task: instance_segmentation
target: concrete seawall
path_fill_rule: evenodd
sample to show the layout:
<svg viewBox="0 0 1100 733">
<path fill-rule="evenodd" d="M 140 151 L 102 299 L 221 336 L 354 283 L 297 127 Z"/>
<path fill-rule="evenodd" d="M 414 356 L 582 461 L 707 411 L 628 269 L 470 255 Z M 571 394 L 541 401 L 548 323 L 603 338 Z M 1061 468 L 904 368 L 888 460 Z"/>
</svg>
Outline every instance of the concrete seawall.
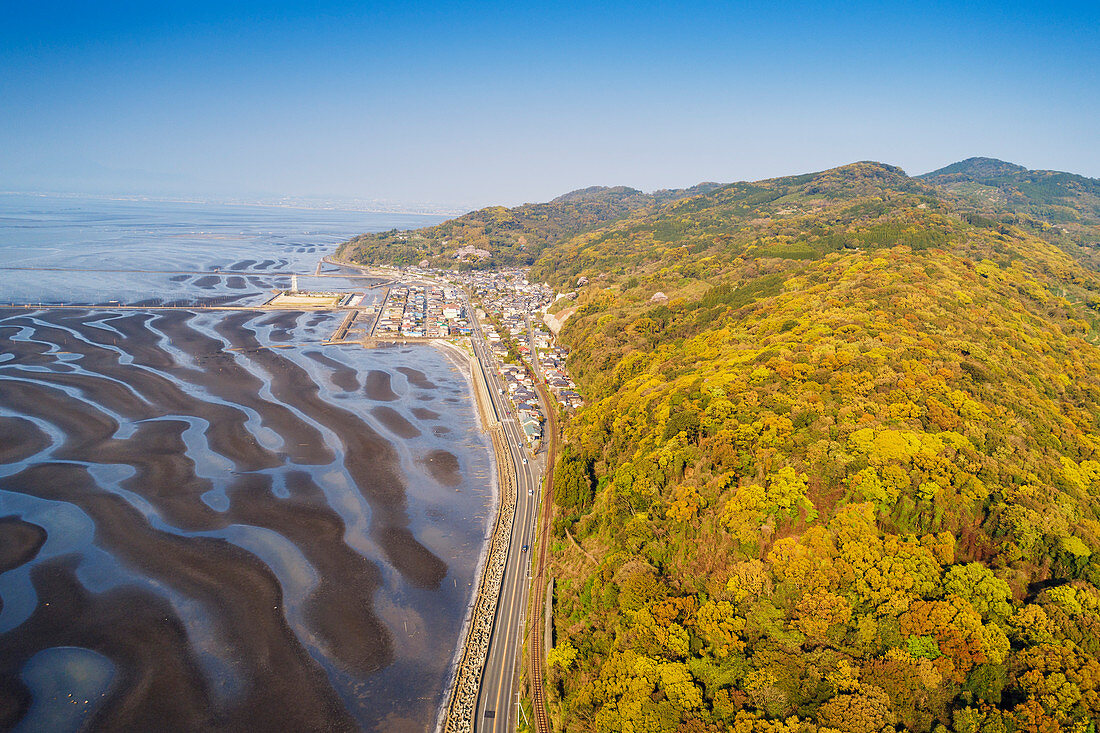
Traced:
<svg viewBox="0 0 1100 733">
<path fill-rule="evenodd" d="M 491 435 L 497 469 L 500 503 L 491 537 L 485 565 L 481 576 L 456 672 L 445 716 L 440 727 L 446 733 L 471 733 L 474 729 L 474 722 L 482 673 L 486 662 L 507 558 L 516 506 L 516 495 L 514 469 L 502 427 L 493 415 L 491 398 L 481 370 L 475 358 L 462 352 L 469 361 L 476 400 L 483 422 Z"/>
</svg>

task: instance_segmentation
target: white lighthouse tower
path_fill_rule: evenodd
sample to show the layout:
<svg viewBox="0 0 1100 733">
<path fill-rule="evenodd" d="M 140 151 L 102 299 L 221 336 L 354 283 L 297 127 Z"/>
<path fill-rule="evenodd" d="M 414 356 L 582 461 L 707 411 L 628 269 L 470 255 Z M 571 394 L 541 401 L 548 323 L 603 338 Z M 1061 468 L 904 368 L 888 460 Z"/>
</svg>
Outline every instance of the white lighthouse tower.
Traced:
<svg viewBox="0 0 1100 733">
<path fill-rule="evenodd" d="M 295 294 L 299 292 L 298 285 L 297 274 L 292 274 L 291 293 Z"/>
</svg>

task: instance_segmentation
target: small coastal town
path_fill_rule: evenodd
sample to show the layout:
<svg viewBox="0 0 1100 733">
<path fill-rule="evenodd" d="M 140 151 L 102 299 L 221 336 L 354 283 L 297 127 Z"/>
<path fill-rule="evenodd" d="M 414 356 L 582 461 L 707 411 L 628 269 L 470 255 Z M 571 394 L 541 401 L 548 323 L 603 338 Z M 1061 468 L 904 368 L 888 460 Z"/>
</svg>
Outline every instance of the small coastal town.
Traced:
<svg viewBox="0 0 1100 733">
<path fill-rule="evenodd" d="M 411 285 L 391 288 L 378 318 L 374 333 L 380 336 L 399 334 L 415 338 L 445 338 L 455 336 L 470 336 L 471 328 L 466 318 L 465 304 L 460 291 L 453 288 L 431 287 Z"/>
<path fill-rule="evenodd" d="M 507 387 L 508 395 L 527 439 L 534 445 L 541 440 L 544 419 L 534 385 L 534 379 L 544 379 L 551 392 L 562 405 L 574 409 L 583 403 L 565 369 L 566 351 L 556 343 L 541 317 L 555 299 L 554 292 L 546 285 L 528 282 L 524 270 L 512 270 L 462 272 L 453 275 L 477 301 L 484 316 L 479 319 Z"/>
<path fill-rule="evenodd" d="M 542 439 L 545 417 L 535 387 L 535 380 L 544 380 L 550 392 L 561 405 L 569 409 L 577 409 L 584 403 L 566 369 L 567 351 L 559 345 L 542 317 L 556 298 L 554 291 L 544 284 L 528 282 L 525 271 L 520 269 L 442 273 L 421 268 L 411 268 L 400 276 L 401 283 L 390 288 L 379 311 L 371 334 L 378 338 L 392 337 L 441 339 L 469 337 L 476 321 L 489 344 L 513 411 L 530 445 L 536 449 Z M 414 278 L 446 279 L 446 285 L 412 284 Z M 474 320 L 467 310 L 475 307 Z"/>
</svg>

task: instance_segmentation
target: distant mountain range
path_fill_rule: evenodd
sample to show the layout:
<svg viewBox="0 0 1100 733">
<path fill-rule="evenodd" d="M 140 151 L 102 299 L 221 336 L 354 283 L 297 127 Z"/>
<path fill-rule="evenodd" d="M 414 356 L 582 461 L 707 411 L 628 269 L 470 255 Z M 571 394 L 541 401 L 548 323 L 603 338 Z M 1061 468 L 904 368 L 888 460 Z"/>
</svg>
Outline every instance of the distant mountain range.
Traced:
<svg viewBox="0 0 1100 733">
<path fill-rule="evenodd" d="M 492 205 L 430 228 L 364 234 L 343 245 L 340 255 L 357 261 L 409 265 L 426 261 L 433 266 L 454 267 L 526 266 L 534 264 L 547 244 L 633 216 L 650 213 L 677 201 L 722 190 L 738 190 L 788 184 L 806 176 L 796 176 L 760 182 L 727 184 L 702 183 L 690 188 L 663 190 L 648 194 L 629 187 L 590 187 L 570 192 L 544 203 L 507 208 Z M 1100 244 L 1100 180 L 1058 171 L 1034 170 L 992 158 L 974 157 L 913 178 L 898 187 L 913 190 L 922 183 L 952 200 L 957 209 L 1034 229 L 1038 234 L 1064 248 L 1094 247 Z M 1076 252 L 1100 265 L 1100 253 Z M 901 169 L 887 166 L 894 173 L 907 178 Z"/>
<path fill-rule="evenodd" d="M 434 227 L 364 234 L 345 243 L 336 254 L 354 261 L 409 265 L 426 261 L 433 266 L 454 267 L 527 266 L 533 264 L 547 244 L 638 212 L 654 210 L 664 203 L 707 192 L 719 186 L 715 183 L 703 183 L 688 189 L 663 190 L 648 194 L 629 187 L 592 187 L 573 191 L 542 204 L 526 204 L 512 208 L 493 206 L 474 211 Z"/>
</svg>

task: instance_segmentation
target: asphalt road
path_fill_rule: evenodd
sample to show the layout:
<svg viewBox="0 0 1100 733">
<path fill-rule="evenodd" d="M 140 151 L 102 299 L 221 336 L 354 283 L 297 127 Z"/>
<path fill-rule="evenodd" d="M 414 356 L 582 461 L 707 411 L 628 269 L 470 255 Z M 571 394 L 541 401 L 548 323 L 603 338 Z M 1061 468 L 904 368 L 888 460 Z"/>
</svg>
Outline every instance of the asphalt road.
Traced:
<svg viewBox="0 0 1100 733">
<path fill-rule="evenodd" d="M 541 461 L 529 455 L 522 430 L 511 408 L 504 383 L 493 364 L 493 358 L 475 317 L 472 306 L 467 301 L 467 310 L 472 329 L 472 341 L 475 353 L 483 369 L 496 414 L 502 425 L 517 480 L 516 508 L 509 549 L 488 655 L 480 687 L 475 723 L 475 731 L 510 733 L 516 729 L 520 657 L 525 625 L 531 564 L 540 489 Z"/>
</svg>

